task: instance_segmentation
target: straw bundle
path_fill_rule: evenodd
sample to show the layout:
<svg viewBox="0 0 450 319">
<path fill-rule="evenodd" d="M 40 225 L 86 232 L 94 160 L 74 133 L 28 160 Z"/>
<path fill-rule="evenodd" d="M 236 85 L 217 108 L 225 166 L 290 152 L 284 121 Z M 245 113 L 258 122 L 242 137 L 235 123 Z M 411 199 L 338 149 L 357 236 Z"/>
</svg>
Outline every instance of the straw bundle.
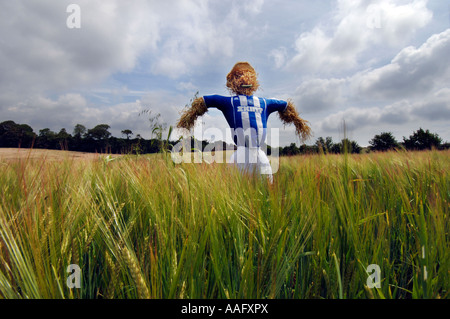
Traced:
<svg viewBox="0 0 450 319">
<path fill-rule="evenodd" d="M 196 119 L 201 116 L 208 111 L 205 103 L 202 97 L 200 97 L 195 99 L 192 103 L 191 107 L 185 109 L 181 112 L 181 116 L 177 124 L 177 128 L 182 128 L 187 130 L 191 130 L 194 127 Z"/>
<path fill-rule="evenodd" d="M 304 141 L 310 138 L 312 133 L 309 125 L 308 124 L 309 122 L 301 118 L 296 110 L 292 100 L 289 99 L 287 107 L 284 112 L 278 112 L 279 116 L 284 125 L 291 123 L 295 125 L 296 129 L 296 133 L 302 141 Z"/>
</svg>

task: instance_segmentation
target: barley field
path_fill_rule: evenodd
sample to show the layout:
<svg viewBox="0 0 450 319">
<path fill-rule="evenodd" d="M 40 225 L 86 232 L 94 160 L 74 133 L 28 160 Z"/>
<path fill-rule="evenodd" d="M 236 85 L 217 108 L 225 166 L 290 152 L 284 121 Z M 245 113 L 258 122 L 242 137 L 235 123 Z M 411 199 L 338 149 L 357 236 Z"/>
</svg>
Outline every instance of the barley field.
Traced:
<svg viewBox="0 0 450 319">
<path fill-rule="evenodd" d="M 168 154 L 111 157 L 105 156 L 87 157 L 61 156 L 59 160 L 36 156 L 0 157 L 0 299 L 114 298 L 205 299 L 243 298 L 272 299 L 367 299 L 449 298 L 450 279 L 449 218 L 449 183 L 450 151 L 430 151 L 425 152 L 396 152 L 353 155 L 319 155 L 282 157 L 272 185 L 260 177 L 243 175 L 225 164 L 174 164 Z M 69 265 L 77 265 L 80 271 L 79 289 L 68 286 Z"/>
</svg>

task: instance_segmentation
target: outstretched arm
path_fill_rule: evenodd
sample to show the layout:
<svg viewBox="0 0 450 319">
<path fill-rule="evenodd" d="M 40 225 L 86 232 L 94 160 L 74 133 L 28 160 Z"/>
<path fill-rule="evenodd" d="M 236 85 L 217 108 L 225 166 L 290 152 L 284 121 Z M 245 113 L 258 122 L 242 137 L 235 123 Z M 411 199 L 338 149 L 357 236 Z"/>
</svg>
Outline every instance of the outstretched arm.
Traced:
<svg viewBox="0 0 450 319">
<path fill-rule="evenodd" d="M 304 141 L 311 137 L 311 129 L 307 121 L 301 118 L 298 114 L 292 101 L 288 99 L 288 104 L 286 110 L 283 112 L 278 112 L 280 118 L 284 124 L 288 124 L 293 123 L 296 129 L 296 133 L 302 141 Z"/>
<path fill-rule="evenodd" d="M 203 98 L 201 97 L 200 97 L 195 99 L 192 103 L 191 107 L 182 111 L 181 116 L 177 124 L 177 128 L 183 128 L 188 130 L 192 129 L 194 125 L 197 118 L 203 115 L 203 114 L 207 112 L 207 107 Z"/>
</svg>

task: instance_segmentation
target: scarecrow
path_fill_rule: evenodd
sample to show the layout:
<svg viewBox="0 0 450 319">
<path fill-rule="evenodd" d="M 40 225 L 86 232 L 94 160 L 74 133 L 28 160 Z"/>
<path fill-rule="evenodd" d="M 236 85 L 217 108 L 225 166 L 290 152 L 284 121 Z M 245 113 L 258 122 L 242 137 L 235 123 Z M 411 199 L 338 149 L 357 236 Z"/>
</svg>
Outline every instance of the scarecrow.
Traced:
<svg viewBox="0 0 450 319">
<path fill-rule="evenodd" d="M 261 147 L 265 141 L 267 126 L 267 120 L 270 114 L 276 111 L 284 125 L 293 123 L 297 134 L 302 141 L 310 138 L 311 130 L 307 121 L 300 118 L 291 100 L 284 100 L 261 98 L 252 94 L 259 89 L 256 70 L 247 62 L 237 62 L 227 76 L 227 81 L 226 85 L 233 96 L 209 95 L 197 98 L 193 101 L 191 107 L 184 110 L 177 124 L 178 128 L 190 130 L 194 127 L 196 119 L 206 113 L 209 108 L 214 107 L 222 111 L 233 133 L 233 139 L 237 149 L 228 161 L 237 165 L 241 171 L 257 171 L 261 174 L 267 174 L 272 182 L 272 170 L 268 159 Z"/>
</svg>

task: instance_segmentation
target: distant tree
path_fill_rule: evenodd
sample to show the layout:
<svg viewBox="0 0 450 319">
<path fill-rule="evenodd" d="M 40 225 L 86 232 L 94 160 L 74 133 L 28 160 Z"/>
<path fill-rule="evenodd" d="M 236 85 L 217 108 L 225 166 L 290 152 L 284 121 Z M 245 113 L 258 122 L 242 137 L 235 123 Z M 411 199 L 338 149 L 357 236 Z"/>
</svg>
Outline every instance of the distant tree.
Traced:
<svg viewBox="0 0 450 319">
<path fill-rule="evenodd" d="M 57 134 L 49 129 L 50 128 L 46 128 L 39 130 L 39 134 L 37 140 L 36 147 L 38 148 L 51 149 L 57 149 L 58 145 Z"/>
<path fill-rule="evenodd" d="M 300 154 L 300 150 L 296 145 L 295 143 L 291 143 L 290 145 L 285 147 L 283 150 L 284 155 L 289 155 L 287 156 L 296 155 Z"/>
<path fill-rule="evenodd" d="M 73 131 L 73 137 L 77 138 L 81 138 L 86 134 L 87 130 L 85 126 L 81 124 L 76 124 Z"/>
<path fill-rule="evenodd" d="M 131 130 L 127 129 L 121 131 L 122 135 L 125 135 L 127 139 L 128 141 L 130 137 L 130 136 L 134 134 L 133 133 Z"/>
<path fill-rule="evenodd" d="M 310 145 L 302 144 L 299 148 L 299 153 L 302 154 L 313 154 L 317 153 L 318 150 L 316 145 L 308 146 Z"/>
<path fill-rule="evenodd" d="M 270 145 L 266 144 L 264 144 L 265 149 L 268 156 L 272 155 L 272 147 Z M 223 142 L 222 147 L 223 150 L 227 149 L 226 148 L 226 142 Z"/>
<path fill-rule="evenodd" d="M 391 132 L 382 132 L 381 134 L 377 135 L 375 135 L 373 139 L 369 141 L 370 146 L 370 150 L 375 151 L 387 151 L 394 148 L 398 147 L 398 143 L 395 138 Z"/>
<path fill-rule="evenodd" d="M 32 146 L 33 142 L 36 137 L 36 135 L 33 130 L 29 125 L 25 124 L 18 124 L 11 120 L 0 123 L 0 147 L 23 147 L 27 148 Z"/>
<path fill-rule="evenodd" d="M 442 150 L 446 150 L 450 149 L 450 143 L 448 142 L 443 143 L 441 144 L 439 149 Z"/>
<path fill-rule="evenodd" d="M 325 139 L 322 137 L 320 137 L 316 140 L 315 145 L 318 151 L 322 150 L 325 154 L 330 153 L 332 150 L 333 144 L 332 137 L 326 137 Z"/>
<path fill-rule="evenodd" d="M 14 121 L 10 120 L 8 120 L 0 123 L 0 136 L 4 135 L 6 132 L 10 131 L 17 125 Z"/>
<path fill-rule="evenodd" d="M 19 139 L 19 143 L 20 147 L 32 147 L 33 141 L 35 140 L 36 136 L 36 135 L 33 131 L 33 130 L 29 125 L 25 124 L 20 124 L 18 128 Z"/>
<path fill-rule="evenodd" d="M 341 147 L 342 147 L 341 143 L 334 143 L 331 147 L 331 153 L 337 154 L 341 153 Z"/>
<path fill-rule="evenodd" d="M 403 143 L 407 150 L 422 150 L 434 148 L 439 148 L 443 140 L 436 134 L 431 133 L 428 129 L 425 131 L 421 128 L 412 134 L 408 139 L 403 136 Z"/>
<path fill-rule="evenodd" d="M 344 138 L 340 143 L 334 144 L 332 148 L 334 153 L 361 153 L 362 149 L 358 144 L 356 141 L 352 141 L 347 138 Z"/>
<path fill-rule="evenodd" d="M 76 124 L 73 131 L 73 135 L 71 148 L 74 150 L 81 151 L 85 151 L 86 147 L 84 139 L 87 133 L 87 130 L 85 126 L 81 124 Z"/>
<path fill-rule="evenodd" d="M 110 128 L 110 126 L 106 124 L 101 124 L 97 125 L 93 128 L 88 130 L 87 133 L 88 136 L 93 139 L 97 141 L 104 141 L 108 139 L 111 135 L 112 134 L 108 131 Z"/>
<path fill-rule="evenodd" d="M 65 128 L 62 128 L 58 134 L 56 135 L 60 138 L 68 138 L 72 136 L 67 132 L 67 130 Z"/>
<path fill-rule="evenodd" d="M 62 128 L 58 134 L 56 136 L 59 146 L 61 150 L 68 150 L 69 148 L 69 144 L 72 138 L 72 136 L 68 133 L 67 132 L 65 128 Z"/>
<path fill-rule="evenodd" d="M 87 131 L 85 143 L 89 143 L 89 149 L 92 151 L 103 151 L 108 152 L 109 145 L 108 141 L 111 135 L 112 134 L 108 131 L 110 128 L 110 126 L 106 124 L 100 124 L 93 127 L 95 128 L 89 129 Z"/>
<path fill-rule="evenodd" d="M 360 154 L 362 150 L 362 147 L 355 141 L 351 141 L 350 144 L 351 142 L 351 147 L 350 152 L 356 154 Z"/>
</svg>

